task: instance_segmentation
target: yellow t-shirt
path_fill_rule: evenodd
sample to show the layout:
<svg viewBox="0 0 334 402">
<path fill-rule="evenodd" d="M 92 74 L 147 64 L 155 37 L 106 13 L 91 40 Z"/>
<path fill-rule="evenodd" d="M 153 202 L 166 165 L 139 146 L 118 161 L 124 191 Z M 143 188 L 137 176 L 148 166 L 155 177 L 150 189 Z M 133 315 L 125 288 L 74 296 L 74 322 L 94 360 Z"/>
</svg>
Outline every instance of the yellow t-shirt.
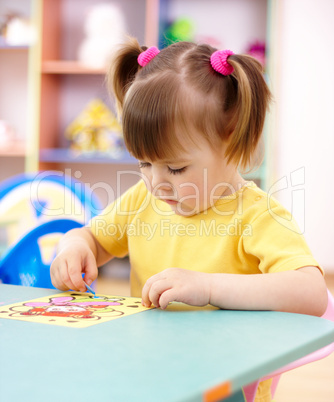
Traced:
<svg viewBox="0 0 334 402">
<path fill-rule="evenodd" d="M 296 223 L 286 209 L 251 182 L 232 195 L 220 198 L 210 209 L 193 216 L 187 217 L 176 215 L 166 203 L 157 199 L 147 190 L 142 180 L 127 191 L 117 200 L 105 209 L 103 213 L 92 219 L 90 226 L 93 234 L 106 251 L 119 258 L 129 254 L 131 266 L 130 280 L 132 296 L 141 297 L 141 290 L 147 279 L 153 275 L 167 268 L 174 267 L 210 273 L 256 274 L 293 270 L 306 266 L 320 266 L 313 257 Z"/>
</svg>

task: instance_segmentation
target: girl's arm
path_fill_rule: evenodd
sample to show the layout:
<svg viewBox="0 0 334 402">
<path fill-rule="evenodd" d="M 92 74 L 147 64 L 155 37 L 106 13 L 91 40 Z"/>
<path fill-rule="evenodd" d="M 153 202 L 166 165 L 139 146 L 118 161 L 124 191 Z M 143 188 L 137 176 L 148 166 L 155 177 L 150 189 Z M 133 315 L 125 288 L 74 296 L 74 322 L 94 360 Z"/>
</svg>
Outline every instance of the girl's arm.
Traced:
<svg viewBox="0 0 334 402">
<path fill-rule="evenodd" d="M 55 287 L 61 290 L 66 290 L 70 289 L 80 291 L 86 291 L 86 287 L 83 280 L 89 285 L 97 278 L 98 272 L 97 267 L 102 265 L 113 257 L 103 249 L 103 247 L 97 241 L 88 227 L 84 227 L 79 229 L 74 229 L 66 233 L 62 238 L 58 247 L 58 253 L 51 266 L 50 270 L 52 282 Z M 82 273 L 86 275 L 82 279 Z"/>
<path fill-rule="evenodd" d="M 147 281 L 143 289 L 143 304 L 148 307 L 153 303 L 156 307 L 166 308 L 169 302 L 176 301 L 198 306 L 209 304 L 225 309 L 250 310 L 271 310 L 298 313 L 321 316 L 327 308 L 327 292 L 325 282 L 321 273 L 318 268 L 309 266 L 292 271 L 264 274 L 247 275 L 229 274 L 210 274 L 175 268 L 168 269 L 153 276 Z"/>
<path fill-rule="evenodd" d="M 327 308 L 327 292 L 325 282 L 321 273 L 317 267 L 304 267 L 297 270 L 266 274 L 248 275 L 229 275 L 224 278 L 219 276 L 219 274 L 215 274 L 210 287 L 210 303 L 219 307 L 221 303 L 228 309 L 271 310 L 298 313 L 321 316 Z"/>
</svg>

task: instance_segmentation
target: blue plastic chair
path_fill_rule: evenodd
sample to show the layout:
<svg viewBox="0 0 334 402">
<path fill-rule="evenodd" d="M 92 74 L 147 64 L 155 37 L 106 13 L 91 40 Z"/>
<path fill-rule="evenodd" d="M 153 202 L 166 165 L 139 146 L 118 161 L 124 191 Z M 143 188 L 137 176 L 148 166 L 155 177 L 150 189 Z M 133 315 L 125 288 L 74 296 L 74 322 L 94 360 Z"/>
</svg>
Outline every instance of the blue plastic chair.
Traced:
<svg viewBox="0 0 334 402">
<path fill-rule="evenodd" d="M 49 288 L 54 288 L 51 281 L 50 274 L 50 266 L 52 261 L 56 254 L 56 248 L 57 244 L 52 243 L 52 251 L 47 261 L 44 261 L 41 240 L 45 235 L 63 234 L 72 229 L 83 227 L 82 223 L 69 219 L 57 219 L 42 224 L 36 227 L 27 234 L 21 238 L 18 242 L 5 252 L 0 261 L 0 282 L 7 284 Z"/>
<path fill-rule="evenodd" d="M 13 244 L 23 235 L 42 223 L 47 221 L 61 218 L 72 219 L 85 224 L 93 217 L 101 212 L 102 208 L 99 200 L 87 185 L 71 176 L 65 174 L 59 171 L 43 171 L 38 173 L 28 174 L 20 174 L 10 178 L 0 183 L 0 237 L 2 241 L 2 248 L 5 249 Z"/>
</svg>

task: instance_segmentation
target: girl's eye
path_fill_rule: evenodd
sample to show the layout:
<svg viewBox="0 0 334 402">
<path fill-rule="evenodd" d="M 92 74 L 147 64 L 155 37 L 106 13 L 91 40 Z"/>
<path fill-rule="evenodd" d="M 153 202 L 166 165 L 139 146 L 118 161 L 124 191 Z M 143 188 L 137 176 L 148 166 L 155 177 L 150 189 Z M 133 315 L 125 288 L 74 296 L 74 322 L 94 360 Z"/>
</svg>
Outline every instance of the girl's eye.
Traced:
<svg viewBox="0 0 334 402">
<path fill-rule="evenodd" d="M 186 167 L 183 167 L 179 169 L 173 169 L 169 167 L 168 168 L 169 173 L 174 175 L 183 173 L 186 169 Z"/>
<path fill-rule="evenodd" d="M 150 163 L 146 162 L 139 162 L 138 165 L 140 169 L 150 166 Z"/>
</svg>

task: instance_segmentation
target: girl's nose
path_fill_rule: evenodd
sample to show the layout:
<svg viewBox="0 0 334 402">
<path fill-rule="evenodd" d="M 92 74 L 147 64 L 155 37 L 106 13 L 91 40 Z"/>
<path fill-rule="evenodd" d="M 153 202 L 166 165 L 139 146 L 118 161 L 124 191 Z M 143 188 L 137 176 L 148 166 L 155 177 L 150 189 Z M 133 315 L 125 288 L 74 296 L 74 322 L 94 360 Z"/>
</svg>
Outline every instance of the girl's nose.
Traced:
<svg viewBox="0 0 334 402">
<path fill-rule="evenodd" d="M 158 188 L 164 190 L 170 190 L 172 186 L 171 185 L 169 182 L 162 180 L 158 177 L 157 176 L 153 176 L 152 179 L 152 187 L 157 189 Z"/>
<path fill-rule="evenodd" d="M 159 187 L 159 189 L 170 189 L 172 186 L 165 175 L 161 170 L 162 169 L 156 169 L 152 168 L 151 175 L 151 183 L 153 188 Z"/>
</svg>

